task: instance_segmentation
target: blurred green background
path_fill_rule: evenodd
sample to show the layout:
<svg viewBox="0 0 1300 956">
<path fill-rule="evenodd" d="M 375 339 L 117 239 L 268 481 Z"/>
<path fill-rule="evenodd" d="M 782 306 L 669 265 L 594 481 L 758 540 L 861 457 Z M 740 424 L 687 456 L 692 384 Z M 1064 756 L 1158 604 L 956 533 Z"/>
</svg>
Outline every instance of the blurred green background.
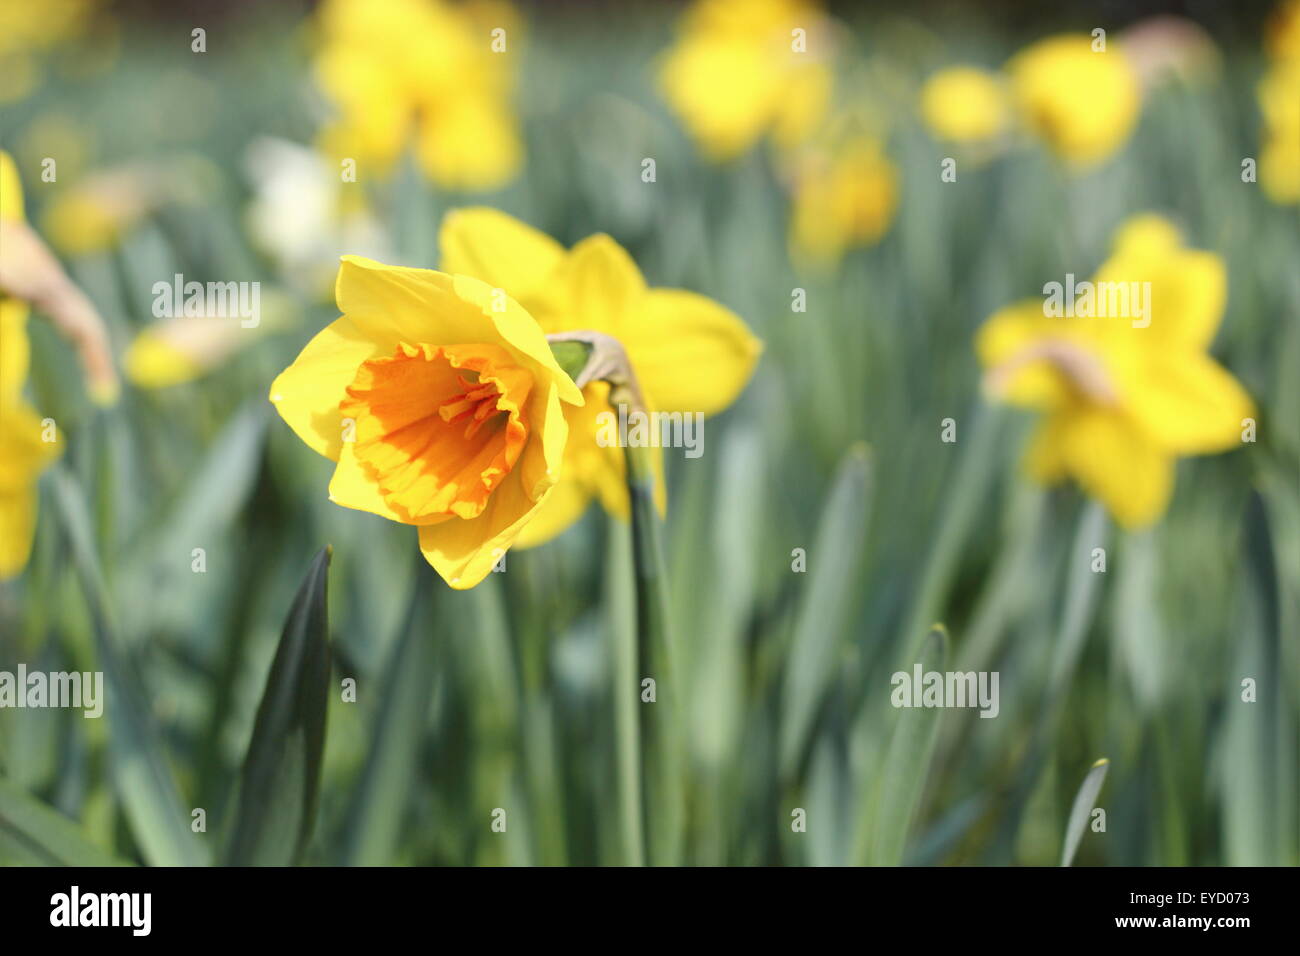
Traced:
<svg viewBox="0 0 1300 956">
<path fill-rule="evenodd" d="M 1105 831 L 1084 834 L 1078 864 L 1295 864 L 1300 861 L 1300 384 L 1300 236 L 1295 209 L 1273 205 L 1237 174 L 1258 143 L 1263 6 L 1203 12 L 1223 60 L 1214 78 L 1155 89 L 1128 144 L 1094 171 L 1069 176 L 1042 148 L 1016 148 L 941 184 L 937 164 L 949 153 L 916 117 L 916 92 L 930 71 L 961 61 L 996 67 L 1025 43 L 1055 30 L 1127 25 L 1138 10 L 922 5 L 909 14 L 876 7 L 835 9 L 853 46 L 838 69 L 886 119 L 885 150 L 900 172 L 898 211 L 885 237 L 825 272 L 796 272 L 786 245 L 790 201 L 778 162 L 761 147 L 722 167 L 705 162 L 655 91 L 654 70 L 681 5 L 525 4 L 515 98 L 528 154 L 521 175 L 499 191 L 468 196 L 439 189 L 405 159 L 386 181 L 362 183 L 392 262 L 437 267 L 436 228 L 445 210 L 472 202 L 498 207 L 568 243 L 607 231 L 631 252 L 651 284 L 698 290 L 736 311 L 767 346 L 742 400 L 707 426 L 703 458 L 669 454 L 665 536 L 675 638 L 682 837 L 664 852 L 687 864 L 1057 864 L 1075 795 L 1094 760 L 1108 758 Z M 509 555 L 507 568 L 470 592 L 451 592 L 418 555 L 412 530 L 329 503 L 330 465 L 293 436 L 265 400 L 270 381 L 337 311 L 256 244 L 244 221 L 258 182 L 245 170 L 248 144 L 267 135 L 310 146 L 326 108 L 312 82 L 309 4 L 92 6 L 84 29 L 42 50 L 40 82 L 0 108 L 0 144 L 16 157 L 36 229 L 56 189 L 39 182 L 40 156 L 61 155 L 59 188 L 118 164 L 176 158 L 185 188 L 160 196 L 107 247 L 61 255 L 65 266 L 105 316 L 119 355 L 148 322 L 156 278 L 262 281 L 265 333 L 196 380 L 156 390 L 129 386 L 108 411 L 87 401 L 75 360 L 45 323 L 34 321 L 30 400 L 66 434 L 65 456 L 41 481 L 41 518 L 29 568 L 0 587 L 0 668 L 106 670 L 111 684 L 105 718 L 85 721 L 77 711 L 0 710 L 0 863 L 99 853 L 147 864 L 218 861 L 239 812 L 236 792 L 256 713 L 293 596 L 319 549 L 332 544 L 328 623 L 334 651 L 317 818 L 303 860 L 310 864 L 622 864 L 637 859 L 629 797 L 632 590 L 628 527 L 596 510 L 550 546 Z M 1226 455 L 1180 461 L 1174 503 L 1154 530 L 1124 534 L 1074 488 L 1040 489 L 1017 467 L 1030 418 L 982 400 L 972 335 L 989 314 L 1068 271 L 1089 275 L 1127 215 L 1159 210 L 1228 264 L 1229 306 L 1211 353 L 1243 382 L 1261 410 L 1260 441 Z M 891 672 L 910 668 L 919 645 L 935 668 L 1000 672 L 1000 716 L 981 721 L 973 710 L 897 711 L 888 705 Z M 208 29 L 207 54 L 190 52 L 192 26 Z M 1108 548 L 1108 573 L 1089 570 L 1092 547 Z M 76 821 L 69 837 L 35 803 Z M 657 184 L 640 181 L 644 156 L 657 159 Z M 1258 681 L 1258 702 L 1240 702 L 1244 677 Z M 956 420 L 958 442 L 940 442 L 940 421 Z M 791 312 L 792 289 L 807 290 L 808 312 Z M 207 573 L 190 571 L 194 547 L 206 549 Z M 356 703 L 341 701 L 342 679 L 356 679 Z M 207 833 L 190 831 L 196 807 L 207 811 Z M 794 548 L 806 549 L 807 572 L 792 572 Z M 506 833 L 491 829 L 496 807 L 508 812 Z M 806 833 L 791 830 L 794 809 L 806 810 Z M 921 643 L 935 621 L 950 637 Z"/>
</svg>

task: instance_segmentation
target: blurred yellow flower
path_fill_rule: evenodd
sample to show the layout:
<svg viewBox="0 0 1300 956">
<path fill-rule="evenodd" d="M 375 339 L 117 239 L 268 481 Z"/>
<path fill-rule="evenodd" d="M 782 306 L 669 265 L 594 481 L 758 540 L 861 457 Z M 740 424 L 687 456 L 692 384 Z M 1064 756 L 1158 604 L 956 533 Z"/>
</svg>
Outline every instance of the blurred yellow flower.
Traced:
<svg viewBox="0 0 1300 956">
<path fill-rule="evenodd" d="M 494 188 L 514 178 L 522 164 L 523 148 L 511 103 L 518 21 L 512 6 L 502 2 L 449 3 L 442 0 L 326 0 L 318 12 L 321 44 L 315 61 L 316 78 L 339 111 L 339 118 L 322 132 L 323 148 L 337 159 L 355 159 L 359 176 L 388 172 L 410 141 L 423 171 L 435 182 L 447 188 L 478 190 Z"/>
<path fill-rule="evenodd" d="M 1009 113 L 1008 98 L 1001 78 L 987 71 L 972 67 L 958 66 L 938 71 L 927 80 L 921 91 L 921 112 L 923 120 L 938 139 L 962 143 L 983 143 L 998 137 L 1006 129 Z"/>
<path fill-rule="evenodd" d="M 1259 160 L 1259 180 L 1267 196 L 1275 202 L 1285 204 L 1300 202 L 1300 57 L 1277 61 L 1259 84 L 1257 92 L 1264 123 L 1264 141 Z"/>
<path fill-rule="evenodd" d="M 0 435 L 4 436 L 4 447 L 0 457 L 0 578 L 14 577 L 27 565 L 34 535 L 38 505 L 37 478 L 59 452 L 58 434 L 52 424 L 44 422 L 21 396 L 27 375 L 30 349 L 26 328 L 28 309 L 27 304 L 0 291 Z M 14 163 L 8 152 L 0 151 L 0 224 L 24 221 L 24 204 L 20 180 Z M 5 245 L 0 242 L 0 256 L 7 255 Z"/>
<path fill-rule="evenodd" d="M 1013 98 L 1023 122 L 1064 160 L 1080 168 L 1107 159 L 1126 142 L 1138 118 L 1140 107 L 1140 86 L 1138 76 L 1122 52 L 1112 43 L 1102 51 L 1093 51 L 1093 40 L 1087 35 L 1066 34 L 1046 38 L 1021 51 L 1008 62 Z"/>
<path fill-rule="evenodd" d="M 809 136 L 826 115 L 833 84 L 828 54 L 829 28 L 821 6 L 804 0 L 698 0 L 681 19 L 678 39 L 667 53 L 660 67 L 659 82 L 665 98 L 710 160 L 724 161 L 741 155 L 767 134 L 780 146 L 794 145 Z"/>
<path fill-rule="evenodd" d="M 582 405 L 582 394 L 556 362 L 539 324 L 514 300 L 476 279 L 428 270 L 388 266 L 362 257 L 344 256 L 335 289 L 342 316 L 316 335 L 271 387 L 270 398 L 285 421 L 314 450 L 338 463 L 329 489 L 332 502 L 419 527 L 419 546 L 427 560 L 454 589 L 477 585 L 535 517 L 560 475 L 567 432 L 563 405 Z"/>
<path fill-rule="evenodd" d="M 730 406 L 748 382 L 762 347 L 736 315 L 702 295 L 683 290 L 648 287 L 632 258 L 607 234 L 592 235 L 568 250 L 547 235 L 494 209 L 470 208 L 451 211 L 444 220 L 440 235 L 441 265 L 445 270 L 477 277 L 518 297 L 547 334 L 591 330 L 612 336 L 623 345 L 638 380 L 648 410 L 712 415 Z M 609 512 L 625 519 L 629 511 L 622 449 L 598 444 L 598 415 L 612 411 L 605 382 L 594 382 L 584 387 L 585 405 L 564 408 L 569 427 L 563 478 L 532 522 L 520 533 L 520 547 L 538 545 L 564 531 L 581 517 L 595 496 Z M 661 467 L 660 449 L 651 447 L 656 468 Z M 663 508 L 662 481 L 656 481 L 659 504 Z"/>
<path fill-rule="evenodd" d="M 1300 59 L 1300 0 L 1283 0 L 1273 11 L 1266 27 L 1266 49 L 1269 55 L 1276 59 Z"/>
<path fill-rule="evenodd" d="M 1132 528 L 1150 524 L 1163 515 L 1172 492 L 1176 457 L 1225 451 L 1241 444 L 1246 420 L 1254 415 L 1253 402 L 1235 378 L 1206 354 L 1223 315 L 1226 298 L 1226 270 L 1219 255 L 1184 247 L 1174 225 L 1155 215 L 1145 215 L 1129 220 L 1117 235 L 1111 255 L 1093 279 L 1091 306 L 1086 308 L 1084 295 L 1066 305 L 1078 314 L 1049 315 L 1044 300 L 1031 300 L 999 310 L 978 332 L 976 347 L 990 392 L 1007 402 L 1045 412 L 1027 453 L 1026 471 L 1044 483 L 1072 477 L 1123 525 Z"/>
<path fill-rule="evenodd" d="M 899 174 L 894 164 L 885 156 L 879 143 L 871 136 L 853 135 L 836 142 L 805 150 L 798 160 L 794 172 L 794 190 L 789 239 L 792 257 L 798 262 L 816 267 L 834 267 L 848 249 L 877 242 L 891 225 L 898 204 Z"/>
<path fill-rule="evenodd" d="M 0 102 L 13 102 L 27 97 L 40 82 L 41 72 L 38 55 L 80 32 L 94 4 L 93 0 L 43 0 L 39 3 L 9 2 L 0 4 L 0 74 L 6 78 L 0 86 Z"/>
</svg>

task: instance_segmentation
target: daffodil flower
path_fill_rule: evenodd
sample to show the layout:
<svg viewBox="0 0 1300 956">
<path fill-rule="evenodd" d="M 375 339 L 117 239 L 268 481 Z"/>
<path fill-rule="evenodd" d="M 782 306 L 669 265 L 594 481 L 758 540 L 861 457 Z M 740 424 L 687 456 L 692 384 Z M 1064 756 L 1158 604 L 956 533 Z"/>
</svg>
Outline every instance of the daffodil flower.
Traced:
<svg viewBox="0 0 1300 956">
<path fill-rule="evenodd" d="M 1094 50 L 1092 38 L 1083 34 L 1064 34 L 1043 39 L 1020 51 L 1008 64 L 1013 100 L 1025 125 L 1070 165 L 1080 168 L 1100 163 L 1121 147 L 1129 136 L 1138 118 L 1142 93 L 1138 75 L 1119 47 L 1113 44 L 1102 50 Z"/>
<path fill-rule="evenodd" d="M 475 278 L 421 269 L 388 266 L 359 256 L 343 257 L 335 292 L 342 316 L 318 333 L 271 386 L 270 398 L 285 421 L 314 450 L 337 463 L 328 491 L 333 502 L 417 527 L 421 552 L 453 589 L 470 588 L 481 581 L 539 511 L 559 478 L 568 430 L 563 407 L 583 405 L 582 394 L 557 363 L 538 323 L 513 299 Z"/>
<path fill-rule="evenodd" d="M 332 156 L 354 159 L 359 167 L 388 172 L 410 142 L 424 172 L 438 184 L 451 188 L 481 190 L 499 186 L 515 176 L 522 162 L 523 148 L 510 100 L 514 43 L 518 41 L 517 21 L 509 4 L 488 2 L 452 3 L 441 0 L 326 0 L 316 17 L 321 41 L 314 68 L 320 84 L 340 114 L 322 133 L 322 145 Z"/>
<path fill-rule="evenodd" d="M 17 169 L 9 154 L 0 150 L 0 432 L 5 442 L 0 458 L 0 579 L 15 576 L 26 566 L 32 546 L 38 510 L 38 476 L 60 452 L 59 435 L 52 422 L 41 418 L 21 396 L 28 373 L 30 346 L 27 334 L 28 300 L 36 301 L 51 315 L 62 332 L 78 344 L 91 379 L 92 394 L 106 402 L 116 394 L 116 378 L 109 359 L 103 323 L 88 301 L 70 281 L 25 222 L 23 197 Z"/>
<path fill-rule="evenodd" d="M 689 291 L 648 287 L 634 261 L 613 239 L 603 234 L 592 235 L 568 250 L 545 234 L 501 212 L 483 207 L 456 210 L 446 216 L 440 233 L 441 268 L 476 276 L 518 298 L 549 335 L 586 331 L 608 334 L 623 346 L 648 410 L 712 415 L 728 407 L 748 382 L 762 347 L 736 315 L 705 297 Z M 629 507 L 622 448 L 601 446 L 597 440 L 600 413 L 611 412 L 608 383 L 596 381 L 584 386 L 585 403 L 563 409 L 569 424 L 563 478 L 542 509 L 520 533 L 519 546 L 541 545 L 577 521 L 595 497 L 614 515 L 626 518 Z M 652 447 L 655 467 L 659 467 L 661 450 Z M 661 509 L 663 482 L 655 481 Z"/>
<path fill-rule="evenodd" d="M 832 76 L 827 49 L 829 38 L 825 14 L 817 4 L 798 0 L 699 0 L 682 18 L 679 38 L 662 60 L 659 78 L 664 97 L 711 160 L 722 162 L 742 154 L 767 134 L 780 146 L 790 146 L 810 136 L 825 115 L 830 101 Z"/>
<path fill-rule="evenodd" d="M 1266 195 L 1279 205 L 1300 202 L 1300 56 L 1278 61 L 1259 84 L 1258 97 L 1264 121 L 1264 143 L 1259 158 L 1259 178 Z"/>
<path fill-rule="evenodd" d="M 1009 122 L 1009 99 L 1003 81 L 992 72 L 969 66 L 955 66 L 938 71 L 927 79 L 921 91 L 920 104 L 922 117 L 927 126 L 938 139 L 964 144 L 983 144 L 994 140 L 1004 132 Z"/>
<path fill-rule="evenodd" d="M 792 257 L 799 264 L 823 268 L 836 266 L 848 249 L 877 243 L 892 224 L 899 198 L 899 173 L 875 138 L 864 134 L 834 135 L 799 150 L 792 164 L 793 204 L 788 238 Z"/>
<path fill-rule="evenodd" d="M 1234 377 L 1206 354 L 1224 312 L 1227 278 L 1222 259 L 1213 253 L 1185 248 L 1173 224 L 1157 216 L 1145 215 L 1132 219 L 1119 231 L 1112 253 L 1093 280 L 1097 289 L 1104 283 L 1150 283 L 1150 314 L 1140 316 L 1132 305 L 1107 316 L 1048 317 L 1042 299 L 1020 303 L 994 314 L 979 331 L 976 344 L 989 391 L 1001 400 L 1044 412 L 1027 454 L 1026 467 L 1032 477 L 1047 483 L 1071 476 L 1125 527 L 1149 526 L 1165 512 L 1174 484 L 1175 460 L 1181 456 L 1222 452 L 1240 445 L 1247 419 L 1254 415 L 1253 402 Z"/>
</svg>

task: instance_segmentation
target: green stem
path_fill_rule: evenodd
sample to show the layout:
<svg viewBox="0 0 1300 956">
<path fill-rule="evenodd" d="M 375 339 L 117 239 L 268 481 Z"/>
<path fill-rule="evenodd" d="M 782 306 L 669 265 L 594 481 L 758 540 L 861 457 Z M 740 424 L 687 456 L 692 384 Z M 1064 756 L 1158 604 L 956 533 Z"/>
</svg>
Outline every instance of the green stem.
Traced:
<svg viewBox="0 0 1300 956">
<path fill-rule="evenodd" d="M 679 860 L 682 814 L 677 723 L 677 703 L 680 697 L 673 675 L 668 590 L 659 520 L 654 503 L 655 481 L 649 449 L 628 447 L 625 455 L 632 524 L 632 546 L 636 599 L 636 654 L 640 700 L 640 745 L 643 831 L 645 851 L 652 866 L 674 864 Z M 654 702 L 646 701 L 645 678 L 654 679 Z"/>
</svg>

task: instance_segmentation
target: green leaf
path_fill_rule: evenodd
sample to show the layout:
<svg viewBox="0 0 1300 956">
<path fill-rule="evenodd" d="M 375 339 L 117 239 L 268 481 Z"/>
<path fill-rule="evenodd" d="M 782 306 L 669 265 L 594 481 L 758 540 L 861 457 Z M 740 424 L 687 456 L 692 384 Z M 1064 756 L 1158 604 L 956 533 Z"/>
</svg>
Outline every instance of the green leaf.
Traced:
<svg viewBox="0 0 1300 956">
<path fill-rule="evenodd" d="M 795 628 L 783 690 L 783 717 L 780 734 L 780 766 L 783 777 L 793 774 L 804 753 L 817 710 L 834 667 L 836 650 L 840 647 L 854 602 L 862 587 L 857 574 L 867 529 L 870 467 L 866 447 L 857 446 L 844 455 L 819 522 L 816 537 L 807 555 L 808 567 L 806 589 Z"/>
<path fill-rule="evenodd" d="M 1070 866 L 1084 834 L 1088 826 L 1090 814 L 1095 806 L 1097 797 L 1103 785 L 1109 766 L 1108 759 L 1102 758 L 1093 765 L 1084 779 L 1075 797 L 1067 824 L 1060 866 L 1066 867 Z"/>
<path fill-rule="evenodd" d="M 327 574 L 331 552 L 328 546 L 317 554 L 298 591 L 284 627 L 258 711 L 244 766 L 234 827 L 224 862 L 230 865 L 292 865 L 299 862 L 311 834 L 315 817 L 325 737 L 331 660 L 327 611 Z"/>
<path fill-rule="evenodd" d="M 418 625 L 429 616 L 418 611 L 428 605 L 429 591 L 418 578 L 402 638 L 394 644 L 380 690 L 380 704 L 365 764 L 348 817 L 341 862 L 345 865 L 384 865 L 392 862 L 416 769 L 419 748 L 427 722 L 430 692 L 436 677 L 435 637 Z"/>
<path fill-rule="evenodd" d="M 865 791 L 875 797 L 866 801 L 870 813 L 863 830 L 868 836 L 865 862 L 869 865 L 896 866 L 902 862 L 909 830 L 922 796 L 937 737 L 943 708 L 899 708 L 890 741 L 874 787 L 868 786 Z M 948 655 L 948 635 L 943 626 L 936 623 L 925 637 L 917 660 L 924 673 L 945 671 Z"/>
<path fill-rule="evenodd" d="M 147 863 L 160 866 L 207 865 L 208 853 L 190 828 L 190 817 L 167 762 L 162 737 L 144 703 L 151 699 L 127 657 L 122 652 L 114 632 L 103 573 L 95 553 L 89 513 L 79 485 L 63 465 L 53 468 L 54 497 L 71 547 L 74 562 L 90 612 L 99 664 L 105 677 L 105 712 L 109 721 L 110 770 L 132 832 Z"/>
<path fill-rule="evenodd" d="M 12 855 L 25 863 L 54 866 L 126 866 L 131 864 L 117 858 L 89 841 L 76 823 L 34 798 L 6 779 L 0 776 L 0 858 L 7 860 Z"/>
</svg>

